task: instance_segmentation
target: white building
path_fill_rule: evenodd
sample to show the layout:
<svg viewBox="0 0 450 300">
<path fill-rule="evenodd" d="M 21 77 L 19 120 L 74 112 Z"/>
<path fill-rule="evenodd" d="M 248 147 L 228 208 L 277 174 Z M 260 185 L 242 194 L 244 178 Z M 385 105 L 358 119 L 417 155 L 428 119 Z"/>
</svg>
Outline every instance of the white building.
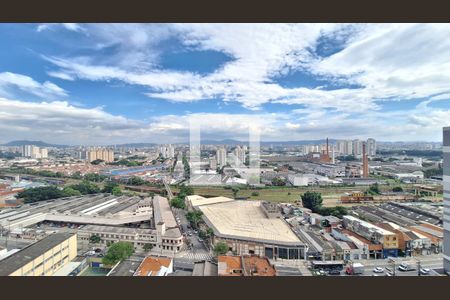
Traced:
<svg viewBox="0 0 450 300">
<path fill-rule="evenodd" d="M 367 153 L 369 157 L 372 157 L 376 155 L 376 150 L 377 146 L 376 144 L 376 140 L 372 138 L 369 138 L 367 141 Z"/>
<path fill-rule="evenodd" d="M 223 147 L 221 147 L 216 150 L 216 156 L 217 166 L 220 168 L 224 167 L 227 163 L 227 153 L 225 148 Z"/>
<path fill-rule="evenodd" d="M 356 157 L 361 157 L 362 155 L 362 146 L 363 144 L 361 140 L 355 139 L 357 140 L 353 140 L 353 155 Z"/>
</svg>

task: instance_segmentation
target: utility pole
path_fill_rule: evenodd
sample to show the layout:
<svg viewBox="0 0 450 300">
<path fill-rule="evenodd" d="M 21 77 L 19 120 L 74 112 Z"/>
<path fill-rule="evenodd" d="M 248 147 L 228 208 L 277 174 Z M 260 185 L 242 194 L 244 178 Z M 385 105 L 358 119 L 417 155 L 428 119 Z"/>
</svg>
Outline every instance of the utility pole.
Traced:
<svg viewBox="0 0 450 300">
<path fill-rule="evenodd" d="M 421 263 L 419 259 L 417 262 L 418 274 L 418 276 L 421 276 Z"/>
</svg>

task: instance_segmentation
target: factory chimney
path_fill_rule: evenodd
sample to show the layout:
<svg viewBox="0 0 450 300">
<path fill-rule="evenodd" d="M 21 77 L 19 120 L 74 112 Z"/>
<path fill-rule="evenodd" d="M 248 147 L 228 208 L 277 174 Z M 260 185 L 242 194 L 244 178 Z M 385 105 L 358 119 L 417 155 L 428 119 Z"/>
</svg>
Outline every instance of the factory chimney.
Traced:
<svg viewBox="0 0 450 300">
<path fill-rule="evenodd" d="M 362 152 L 363 171 L 363 177 L 365 178 L 369 176 L 368 159 L 366 152 L 366 144 L 367 143 L 363 142 L 362 149 L 363 154 Z"/>
<path fill-rule="evenodd" d="M 328 161 L 330 160 L 329 151 L 329 145 L 328 136 L 326 139 L 326 156 Z"/>
</svg>

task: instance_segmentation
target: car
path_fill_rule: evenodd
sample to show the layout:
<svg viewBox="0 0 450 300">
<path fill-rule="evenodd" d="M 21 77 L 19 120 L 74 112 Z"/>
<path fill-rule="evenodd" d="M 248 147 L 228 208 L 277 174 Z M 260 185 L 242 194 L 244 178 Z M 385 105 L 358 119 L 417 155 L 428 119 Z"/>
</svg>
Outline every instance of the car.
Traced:
<svg viewBox="0 0 450 300">
<path fill-rule="evenodd" d="M 198 240 L 199 242 L 203 242 L 203 239 L 199 238 Z"/>
<path fill-rule="evenodd" d="M 196 230 L 193 231 L 195 235 L 196 234 L 199 232 Z"/>
<path fill-rule="evenodd" d="M 384 272 L 383 268 L 379 267 L 375 267 L 373 270 L 374 273 L 383 273 Z"/>
<path fill-rule="evenodd" d="M 385 276 L 393 276 L 393 273 L 391 272 L 386 272 Z"/>
<path fill-rule="evenodd" d="M 190 232 L 189 231 L 188 236 L 192 236 L 192 233 Z"/>
<path fill-rule="evenodd" d="M 327 273 L 330 275 L 339 275 L 342 273 L 338 270 L 334 269 L 335 270 L 331 270 Z"/>
<path fill-rule="evenodd" d="M 430 270 L 429 268 L 422 268 L 421 267 L 420 272 L 422 275 L 426 275 L 429 274 Z"/>
</svg>

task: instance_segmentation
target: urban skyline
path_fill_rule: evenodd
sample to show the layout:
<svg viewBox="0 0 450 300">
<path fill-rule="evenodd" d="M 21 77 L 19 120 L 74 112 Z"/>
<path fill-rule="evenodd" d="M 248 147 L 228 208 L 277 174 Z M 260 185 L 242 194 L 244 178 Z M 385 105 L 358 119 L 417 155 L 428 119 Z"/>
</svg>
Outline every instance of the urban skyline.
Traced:
<svg viewBox="0 0 450 300">
<path fill-rule="evenodd" d="M 15 140 L 41 140 L 57 144 L 109 145 L 136 142 L 180 143 L 188 141 L 189 117 L 199 118 L 204 126 L 202 138 L 215 140 L 228 139 L 245 140 L 247 125 L 258 123 L 263 129 L 261 141 L 314 140 L 328 137 L 337 139 L 374 137 L 377 141 L 425 141 L 442 142 L 441 121 L 450 118 L 448 78 L 450 43 L 446 38 L 450 32 L 450 26 L 445 24 L 174 24 L 67 24 L 2 24 L 0 31 L 3 46 L 0 52 L 0 144 Z"/>
</svg>

